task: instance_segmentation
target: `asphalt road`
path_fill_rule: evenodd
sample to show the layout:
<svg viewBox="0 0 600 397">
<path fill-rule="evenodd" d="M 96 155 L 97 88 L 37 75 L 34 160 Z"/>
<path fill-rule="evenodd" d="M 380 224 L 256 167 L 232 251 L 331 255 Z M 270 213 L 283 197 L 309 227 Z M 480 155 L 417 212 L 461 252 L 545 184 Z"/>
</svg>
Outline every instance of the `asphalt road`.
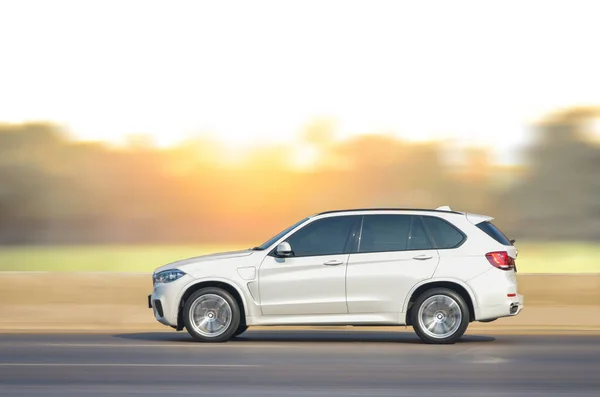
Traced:
<svg viewBox="0 0 600 397">
<path fill-rule="evenodd" d="M 466 335 L 462 342 L 448 346 L 422 345 L 411 332 L 313 331 L 250 331 L 233 341 L 222 344 L 201 344 L 193 342 L 185 333 L 136 333 L 109 335 L 48 335 L 40 334 L 24 335 L 0 334 L 0 396 L 119 396 L 123 395 L 202 396 L 442 396 L 480 397 L 487 396 L 600 396 L 600 335 L 593 336 L 492 335 L 484 336 Z"/>
</svg>

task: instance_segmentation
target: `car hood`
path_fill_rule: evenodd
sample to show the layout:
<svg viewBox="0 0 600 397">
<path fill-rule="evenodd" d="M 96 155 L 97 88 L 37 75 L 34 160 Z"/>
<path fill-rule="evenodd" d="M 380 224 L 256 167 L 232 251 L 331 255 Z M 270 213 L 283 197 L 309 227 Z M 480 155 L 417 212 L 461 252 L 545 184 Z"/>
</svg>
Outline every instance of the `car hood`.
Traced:
<svg viewBox="0 0 600 397">
<path fill-rule="evenodd" d="M 187 265 L 196 264 L 204 262 L 212 262 L 220 260 L 241 257 L 252 255 L 255 251 L 248 249 L 245 250 L 235 251 L 222 253 L 218 253 L 207 255 L 199 256 L 181 260 L 167 264 L 156 269 L 155 273 L 166 270 L 175 269 L 180 269 Z"/>
</svg>

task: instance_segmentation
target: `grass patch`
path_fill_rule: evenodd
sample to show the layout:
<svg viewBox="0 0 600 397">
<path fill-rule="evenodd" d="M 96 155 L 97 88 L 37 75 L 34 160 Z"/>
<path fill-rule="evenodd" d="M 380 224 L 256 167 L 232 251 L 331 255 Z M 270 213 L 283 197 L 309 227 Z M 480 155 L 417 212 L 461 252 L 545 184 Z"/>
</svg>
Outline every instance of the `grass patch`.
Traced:
<svg viewBox="0 0 600 397">
<path fill-rule="evenodd" d="M 600 244 L 580 243 L 553 243 L 547 242 L 541 243 L 517 242 L 516 245 L 519 250 L 519 254 L 516 263 L 520 273 L 556 273 L 560 274 L 577 273 L 600 273 L 600 261 L 598 260 L 600 253 Z"/>
<path fill-rule="evenodd" d="M 0 271 L 52 271 L 103 272 L 152 272 L 155 268 L 178 260 L 196 256 L 239 249 L 248 248 L 244 246 L 218 245 L 200 245 L 198 246 L 58 246 L 4 247 L 0 248 Z"/>
<path fill-rule="evenodd" d="M 0 247 L 0 271 L 50 271 L 105 272 L 151 272 L 157 267 L 177 260 L 200 255 L 246 248 L 250 245 L 215 245 L 181 246 L 62 246 Z M 577 243 L 536 243 L 525 242 L 517 244 L 519 255 L 517 262 L 519 273 L 525 274 L 556 273 L 566 274 L 571 273 L 600 273 L 600 245 Z"/>
</svg>

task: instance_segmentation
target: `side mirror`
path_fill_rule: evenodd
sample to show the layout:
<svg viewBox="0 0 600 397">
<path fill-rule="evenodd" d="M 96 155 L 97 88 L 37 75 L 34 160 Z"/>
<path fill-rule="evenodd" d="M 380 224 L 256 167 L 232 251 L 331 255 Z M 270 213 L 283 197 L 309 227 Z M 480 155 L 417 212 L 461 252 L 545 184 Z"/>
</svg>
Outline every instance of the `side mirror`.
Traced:
<svg viewBox="0 0 600 397">
<path fill-rule="evenodd" d="M 291 246 L 288 242 L 283 242 L 278 245 L 277 246 L 275 250 L 275 255 L 278 257 L 288 257 L 293 255 L 293 252 Z"/>
</svg>

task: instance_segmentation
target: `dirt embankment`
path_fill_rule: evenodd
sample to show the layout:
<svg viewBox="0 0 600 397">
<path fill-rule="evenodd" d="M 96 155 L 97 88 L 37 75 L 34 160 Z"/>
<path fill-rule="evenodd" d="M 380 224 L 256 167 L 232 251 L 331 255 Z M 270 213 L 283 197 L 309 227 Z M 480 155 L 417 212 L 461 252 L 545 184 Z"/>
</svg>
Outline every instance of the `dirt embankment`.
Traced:
<svg viewBox="0 0 600 397">
<path fill-rule="evenodd" d="M 147 274 L 105 273 L 0 273 L 0 331 L 45 331 L 50 330 L 73 331 L 136 330 L 168 330 L 154 320 L 151 310 L 147 308 L 147 296 L 152 290 L 151 277 Z M 525 310 L 517 317 L 501 319 L 488 324 L 473 323 L 471 329 L 534 331 L 585 331 L 600 330 L 600 275 L 519 275 L 519 292 L 525 295 Z"/>
</svg>

